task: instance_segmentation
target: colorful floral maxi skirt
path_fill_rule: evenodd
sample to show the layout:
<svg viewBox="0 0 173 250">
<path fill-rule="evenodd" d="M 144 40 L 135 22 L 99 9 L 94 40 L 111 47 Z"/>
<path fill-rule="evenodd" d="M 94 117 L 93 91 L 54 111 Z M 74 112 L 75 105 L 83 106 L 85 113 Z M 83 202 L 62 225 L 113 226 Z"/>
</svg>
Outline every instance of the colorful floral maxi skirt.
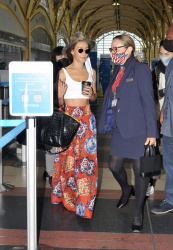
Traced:
<svg viewBox="0 0 173 250">
<path fill-rule="evenodd" d="M 51 200 L 52 204 L 56 204 L 62 202 L 63 204 L 68 210 L 75 211 L 77 215 L 90 218 L 92 217 L 97 190 L 98 176 L 97 151 L 97 141 L 96 126 L 96 122 L 95 118 L 90 109 L 90 105 L 80 107 L 66 106 L 66 111 L 72 116 L 76 118 L 80 121 L 80 126 L 70 146 L 66 151 L 56 155 L 54 163 L 53 171 L 52 176 L 52 187 Z M 63 149 L 57 148 L 57 152 Z"/>
</svg>

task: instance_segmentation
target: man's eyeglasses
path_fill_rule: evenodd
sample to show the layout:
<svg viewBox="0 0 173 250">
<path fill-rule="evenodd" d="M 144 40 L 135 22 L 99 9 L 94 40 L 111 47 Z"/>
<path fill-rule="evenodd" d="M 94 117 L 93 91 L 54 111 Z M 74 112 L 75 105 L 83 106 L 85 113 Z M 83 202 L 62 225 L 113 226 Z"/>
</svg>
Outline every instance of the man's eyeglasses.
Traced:
<svg viewBox="0 0 173 250">
<path fill-rule="evenodd" d="M 84 52 L 82 51 L 85 51 L 85 54 L 89 54 L 90 50 L 91 49 L 82 50 L 84 49 L 78 49 L 78 51 L 80 54 Z"/>
<path fill-rule="evenodd" d="M 117 52 L 118 49 L 123 47 L 127 48 L 127 46 L 119 46 L 117 47 L 109 48 L 109 50 L 112 54 L 112 50 L 114 52 Z"/>
</svg>

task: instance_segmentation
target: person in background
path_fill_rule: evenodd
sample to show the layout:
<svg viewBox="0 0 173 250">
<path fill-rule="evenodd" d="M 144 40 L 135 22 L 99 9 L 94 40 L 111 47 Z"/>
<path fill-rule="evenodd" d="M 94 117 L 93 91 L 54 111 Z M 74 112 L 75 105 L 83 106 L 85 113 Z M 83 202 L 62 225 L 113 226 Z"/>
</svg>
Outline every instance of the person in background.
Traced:
<svg viewBox="0 0 173 250">
<path fill-rule="evenodd" d="M 163 46 L 165 50 L 169 53 L 169 57 L 167 56 L 162 58 L 162 59 L 166 64 L 167 65 L 165 73 L 165 81 L 164 102 L 161 110 L 160 117 L 161 129 L 161 133 L 163 136 L 163 166 L 165 170 L 166 174 L 166 178 L 165 189 L 164 191 L 167 199 L 163 200 L 160 204 L 154 206 L 151 210 L 152 213 L 159 214 L 164 214 L 173 211 L 173 156 L 173 115 L 172 117 L 173 111 L 173 77 L 172 79 L 173 71 L 173 40 L 164 40 L 163 42 Z"/>
<path fill-rule="evenodd" d="M 168 65 L 168 63 L 170 59 L 171 58 L 168 58 L 172 56 L 171 52 L 166 50 L 163 45 L 163 42 L 165 41 L 161 41 L 160 46 L 159 53 L 159 57 L 164 66 L 160 72 L 158 78 L 159 78 L 158 91 L 159 110 L 158 119 L 160 116 L 160 112 L 161 112 L 164 101 L 165 84 L 165 74 L 166 68 Z"/>
<path fill-rule="evenodd" d="M 167 57 L 167 54 L 165 54 L 166 52 L 163 46 L 163 41 L 160 42 L 159 51 L 161 50 L 161 54 L 158 55 L 161 56 L 163 60 L 160 59 L 157 64 L 157 66 L 155 69 L 156 76 L 156 80 L 158 84 L 156 87 L 157 89 L 157 94 L 156 92 L 158 100 L 158 104 L 156 106 L 158 120 L 158 127 L 160 131 L 160 112 L 162 108 L 164 99 L 164 95 L 165 79 L 165 72 L 167 64 L 167 63 L 162 62 L 164 61 L 164 57 Z M 154 193 L 154 189 L 156 182 L 157 177 L 156 179 L 150 179 L 148 190 L 146 195 L 148 196 Z M 173 25 L 171 25 L 168 29 L 166 33 L 166 39 L 169 40 L 173 40 Z M 161 143 L 162 139 L 161 141 L 159 137 L 159 142 Z M 160 133 L 160 137 L 162 137 L 162 136 Z M 168 56 L 169 58 L 169 53 Z M 163 56 L 162 54 L 163 52 Z"/>
<path fill-rule="evenodd" d="M 1 62 L 0 65 L 0 70 L 5 70 L 6 69 L 6 65 L 5 62 Z"/>
<path fill-rule="evenodd" d="M 109 160 L 109 168 L 122 189 L 122 194 L 117 204 L 117 209 L 122 209 L 128 202 L 131 195 L 135 195 L 135 204 L 132 219 L 132 228 L 133 232 L 140 232 L 143 227 L 143 217 L 142 212 L 146 193 L 149 181 L 148 177 L 140 177 L 140 158 L 144 153 L 144 145 L 148 144 L 152 145 L 156 145 L 157 127 L 157 121 L 153 90 L 151 71 L 148 65 L 140 62 L 134 57 L 135 47 L 134 41 L 129 35 L 124 34 L 114 37 L 110 49 L 112 61 L 119 66 L 114 68 L 113 75 L 105 94 L 98 126 L 98 131 L 101 133 L 112 131 L 111 138 L 111 146 Z M 127 175 L 124 165 L 125 158 L 132 159 L 135 178 L 135 188 L 128 184 Z"/>
<path fill-rule="evenodd" d="M 89 101 L 95 101 L 97 97 L 96 88 L 96 71 L 90 67 L 88 67 L 83 64 L 88 62 L 88 55 L 91 49 L 95 47 L 95 42 L 85 38 L 82 32 L 77 32 L 71 36 L 69 44 L 63 50 L 65 54 L 71 63 L 68 67 L 63 68 L 59 71 L 58 92 L 58 96 L 59 106 L 64 108 L 70 115 L 78 119 L 80 123 L 80 126 L 70 146 L 65 152 L 59 153 L 62 149 L 57 147 L 57 154 L 54 163 L 52 175 L 52 183 L 51 204 L 58 204 L 62 202 L 65 208 L 71 211 L 75 211 L 77 215 L 86 218 L 92 218 L 97 190 L 98 174 L 97 151 L 97 140 L 96 121 L 94 116 L 91 111 Z M 90 86 L 86 86 L 82 94 L 82 81 L 90 82 Z"/>
<path fill-rule="evenodd" d="M 67 57 L 66 59 L 63 54 L 63 48 L 65 47 L 61 46 L 57 46 L 59 47 L 54 48 L 52 55 L 52 60 L 51 60 L 53 64 L 53 75 L 54 91 L 54 107 L 58 107 L 58 103 L 57 96 L 58 96 L 57 91 L 58 73 L 62 68 L 67 66 L 69 65 L 69 61 Z"/>
<path fill-rule="evenodd" d="M 65 67 L 69 65 L 69 60 L 66 58 L 64 56 L 62 52 L 64 47 L 63 46 L 59 46 L 55 48 L 54 49 L 52 55 L 53 71 L 53 75 L 54 93 L 54 107 L 58 107 L 57 96 L 57 84 L 56 84 L 58 80 L 58 73 L 61 69 L 61 68 Z M 55 154 L 50 155 L 52 154 L 45 153 L 45 167 L 46 169 L 43 174 L 43 180 L 49 179 L 49 186 L 51 186 L 52 180 L 52 172 L 55 156 Z M 51 153 L 55 153 L 55 147 L 51 148 L 51 149 L 47 147 L 44 149 L 48 150 L 46 149 L 50 150 Z"/>
<path fill-rule="evenodd" d="M 160 118 L 160 113 L 162 109 L 164 101 L 165 91 L 165 72 L 171 57 L 172 57 L 171 47 L 170 49 L 168 46 L 169 51 L 165 49 L 168 47 L 166 46 L 165 45 L 165 41 L 164 40 L 160 42 L 159 57 L 164 66 L 163 70 L 161 72 L 160 70 L 159 76 L 158 93 L 159 107 L 159 111 L 158 118 Z"/>
</svg>

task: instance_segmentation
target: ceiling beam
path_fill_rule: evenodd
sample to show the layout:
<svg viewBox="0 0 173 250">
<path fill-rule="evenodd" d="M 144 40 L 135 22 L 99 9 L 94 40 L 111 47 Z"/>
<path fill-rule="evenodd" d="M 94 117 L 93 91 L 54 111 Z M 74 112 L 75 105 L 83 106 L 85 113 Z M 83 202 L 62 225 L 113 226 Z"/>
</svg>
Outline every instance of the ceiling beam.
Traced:
<svg viewBox="0 0 173 250">
<path fill-rule="evenodd" d="M 172 19 L 171 16 L 169 12 L 168 4 L 166 0 L 161 0 L 163 7 L 164 10 L 166 14 L 167 18 L 167 23 L 169 27 L 172 23 Z"/>
</svg>

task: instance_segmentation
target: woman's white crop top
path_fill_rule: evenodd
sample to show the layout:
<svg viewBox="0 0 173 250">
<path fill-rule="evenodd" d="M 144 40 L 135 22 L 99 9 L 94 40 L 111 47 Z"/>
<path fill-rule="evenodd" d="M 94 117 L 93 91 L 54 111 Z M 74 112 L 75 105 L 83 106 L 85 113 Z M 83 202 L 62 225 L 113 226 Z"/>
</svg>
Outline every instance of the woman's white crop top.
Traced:
<svg viewBox="0 0 173 250">
<path fill-rule="evenodd" d="M 82 87 L 81 82 L 74 81 L 69 75 L 65 68 L 62 68 L 65 74 L 66 78 L 67 89 L 65 95 L 64 94 L 64 99 L 88 99 L 90 98 L 86 96 L 81 94 L 82 90 Z M 90 81 L 92 84 L 92 75 L 91 77 L 90 73 L 87 81 Z"/>
</svg>

